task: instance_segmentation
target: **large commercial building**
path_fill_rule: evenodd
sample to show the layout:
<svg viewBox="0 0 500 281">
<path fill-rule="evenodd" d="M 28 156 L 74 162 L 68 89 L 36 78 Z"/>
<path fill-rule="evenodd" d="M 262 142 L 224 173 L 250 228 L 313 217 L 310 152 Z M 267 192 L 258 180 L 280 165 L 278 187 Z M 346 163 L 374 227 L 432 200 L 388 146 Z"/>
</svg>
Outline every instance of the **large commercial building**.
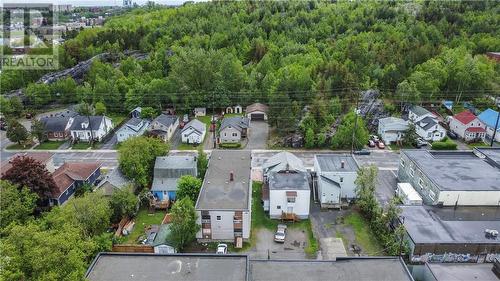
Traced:
<svg viewBox="0 0 500 281">
<path fill-rule="evenodd" d="M 250 151 L 224 150 L 214 150 L 211 155 L 209 160 L 208 167 L 196 204 L 196 208 L 199 217 L 198 222 L 201 226 L 201 230 L 196 234 L 199 241 L 223 241 L 234 242 L 237 247 L 242 247 L 243 240 L 247 240 L 250 236 L 251 220 L 251 156 Z"/>
<path fill-rule="evenodd" d="M 453 206 L 457 205 L 472 206 L 498 206 L 500 202 L 500 166 L 497 161 L 500 157 L 500 149 L 490 149 L 483 153 L 479 150 L 474 153 L 470 151 L 438 151 L 416 150 L 405 150 L 401 152 L 400 164 L 398 170 L 398 181 L 410 183 L 421 196 L 425 204 L 432 205 Z"/>
<path fill-rule="evenodd" d="M 201 280 L 234 281 L 272 281 L 295 280 L 375 281 L 412 281 L 413 279 L 402 259 L 395 257 L 354 257 L 338 258 L 334 260 L 252 260 L 245 255 L 175 254 L 161 254 L 117 253 L 100 253 L 93 261 L 86 274 L 86 278 L 91 281 L 152 281 L 163 280 L 168 281 L 172 280 L 181 281 Z"/>
</svg>

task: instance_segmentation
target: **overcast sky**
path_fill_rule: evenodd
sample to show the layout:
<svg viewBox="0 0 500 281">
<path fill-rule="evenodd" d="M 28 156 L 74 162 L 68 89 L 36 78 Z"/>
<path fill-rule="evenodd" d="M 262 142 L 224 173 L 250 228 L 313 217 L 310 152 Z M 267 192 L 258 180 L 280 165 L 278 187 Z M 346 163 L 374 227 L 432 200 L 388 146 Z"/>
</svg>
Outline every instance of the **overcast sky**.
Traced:
<svg viewBox="0 0 500 281">
<path fill-rule="evenodd" d="M 124 0 L 1 0 L 0 2 L 5 3 L 45 3 L 66 4 L 70 4 L 74 6 L 121 6 Z M 180 5 L 187 0 L 153 0 L 153 2 L 170 5 Z M 147 2 L 147 0 L 132 0 L 132 2 L 135 2 L 141 5 Z M 206 0 L 194 0 L 197 2 L 208 1 Z"/>
</svg>

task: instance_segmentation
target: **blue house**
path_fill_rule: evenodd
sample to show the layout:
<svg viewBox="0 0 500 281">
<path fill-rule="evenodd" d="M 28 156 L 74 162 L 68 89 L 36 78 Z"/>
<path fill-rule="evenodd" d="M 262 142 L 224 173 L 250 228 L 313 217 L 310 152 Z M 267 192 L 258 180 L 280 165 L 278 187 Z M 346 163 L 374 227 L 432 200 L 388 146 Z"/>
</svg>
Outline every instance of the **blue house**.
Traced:
<svg viewBox="0 0 500 281">
<path fill-rule="evenodd" d="M 52 176 L 56 184 L 56 189 L 52 191 L 52 197 L 50 201 L 50 205 L 63 205 L 68 199 L 72 197 L 76 190 L 85 184 L 89 184 L 94 185 L 94 184 L 101 174 L 100 169 L 102 164 L 100 163 L 67 162 L 57 169 L 54 172 Z"/>
<path fill-rule="evenodd" d="M 480 114 L 478 115 L 478 119 L 486 125 L 486 132 L 487 138 L 491 139 L 493 135 L 495 126 L 496 124 L 496 128 L 495 141 L 500 142 L 500 123 L 499 121 L 497 125 L 497 119 L 499 114 L 500 113 L 492 109 L 487 109 Z"/>
<path fill-rule="evenodd" d="M 194 156 L 163 156 L 161 157 L 157 157 L 155 163 L 153 184 L 152 185 L 151 190 L 154 196 L 160 201 L 169 200 L 174 201 L 176 198 L 177 183 L 181 176 L 188 175 L 197 176 L 197 158 Z"/>
</svg>

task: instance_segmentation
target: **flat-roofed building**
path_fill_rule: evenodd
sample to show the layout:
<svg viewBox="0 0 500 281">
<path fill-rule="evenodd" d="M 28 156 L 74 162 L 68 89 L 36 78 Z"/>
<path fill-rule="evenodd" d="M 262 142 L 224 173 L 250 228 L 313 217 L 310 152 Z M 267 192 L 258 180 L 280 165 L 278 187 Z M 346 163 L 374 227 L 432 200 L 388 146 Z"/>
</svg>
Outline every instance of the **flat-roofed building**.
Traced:
<svg viewBox="0 0 500 281">
<path fill-rule="evenodd" d="M 196 204 L 196 209 L 199 215 L 198 222 L 201 226 L 201 230 L 197 234 L 197 238 L 202 241 L 225 241 L 234 242 L 236 246 L 242 246 L 243 240 L 247 240 L 250 236 L 251 220 L 251 180 L 250 176 L 251 170 L 251 155 L 250 151 L 237 150 L 214 150 L 211 155 L 209 160 L 208 167 Z"/>
<path fill-rule="evenodd" d="M 498 206 L 500 202 L 500 168 L 491 161 L 486 156 L 482 158 L 478 157 L 471 151 L 438 151 L 416 150 L 402 150 L 398 172 L 398 181 L 410 183 L 421 196 L 425 204 L 432 205 L 455 206 L 453 205 L 476 206 Z M 494 149 L 489 151 L 488 155 L 493 155 L 500 150 L 500 149 Z"/>
<path fill-rule="evenodd" d="M 181 281 L 201 280 L 234 281 L 272 281 L 295 280 L 373 281 L 412 281 L 413 279 L 402 259 L 397 257 L 347 257 L 330 260 L 252 260 L 246 255 L 183 254 L 153 254 L 131 253 L 99 253 L 87 271 L 85 277 L 91 281 L 154 281 L 163 280 L 168 281 L 172 280 Z"/>
<path fill-rule="evenodd" d="M 314 169 L 316 173 L 317 181 L 317 191 L 320 203 L 322 208 L 340 208 L 341 205 L 350 201 L 356 197 L 355 191 L 356 185 L 354 182 L 357 177 L 357 172 L 359 168 L 358 164 L 352 155 L 344 154 L 317 154 L 314 159 Z"/>
</svg>

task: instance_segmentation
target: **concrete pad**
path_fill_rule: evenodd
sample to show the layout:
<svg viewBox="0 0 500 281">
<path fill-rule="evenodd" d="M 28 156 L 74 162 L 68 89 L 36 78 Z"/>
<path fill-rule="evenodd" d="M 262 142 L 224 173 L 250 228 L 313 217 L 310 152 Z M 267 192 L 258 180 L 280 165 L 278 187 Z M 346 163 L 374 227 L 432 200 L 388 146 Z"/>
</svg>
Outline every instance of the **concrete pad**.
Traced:
<svg viewBox="0 0 500 281">
<path fill-rule="evenodd" d="M 322 247 L 323 251 L 322 255 L 324 260 L 335 260 L 337 256 L 338 257 L 343 257 L 348 256 L 341 238 L 330 237 L 328 238 L 324 238 L 320 239 L 320 243 Z"/>
</svg>

